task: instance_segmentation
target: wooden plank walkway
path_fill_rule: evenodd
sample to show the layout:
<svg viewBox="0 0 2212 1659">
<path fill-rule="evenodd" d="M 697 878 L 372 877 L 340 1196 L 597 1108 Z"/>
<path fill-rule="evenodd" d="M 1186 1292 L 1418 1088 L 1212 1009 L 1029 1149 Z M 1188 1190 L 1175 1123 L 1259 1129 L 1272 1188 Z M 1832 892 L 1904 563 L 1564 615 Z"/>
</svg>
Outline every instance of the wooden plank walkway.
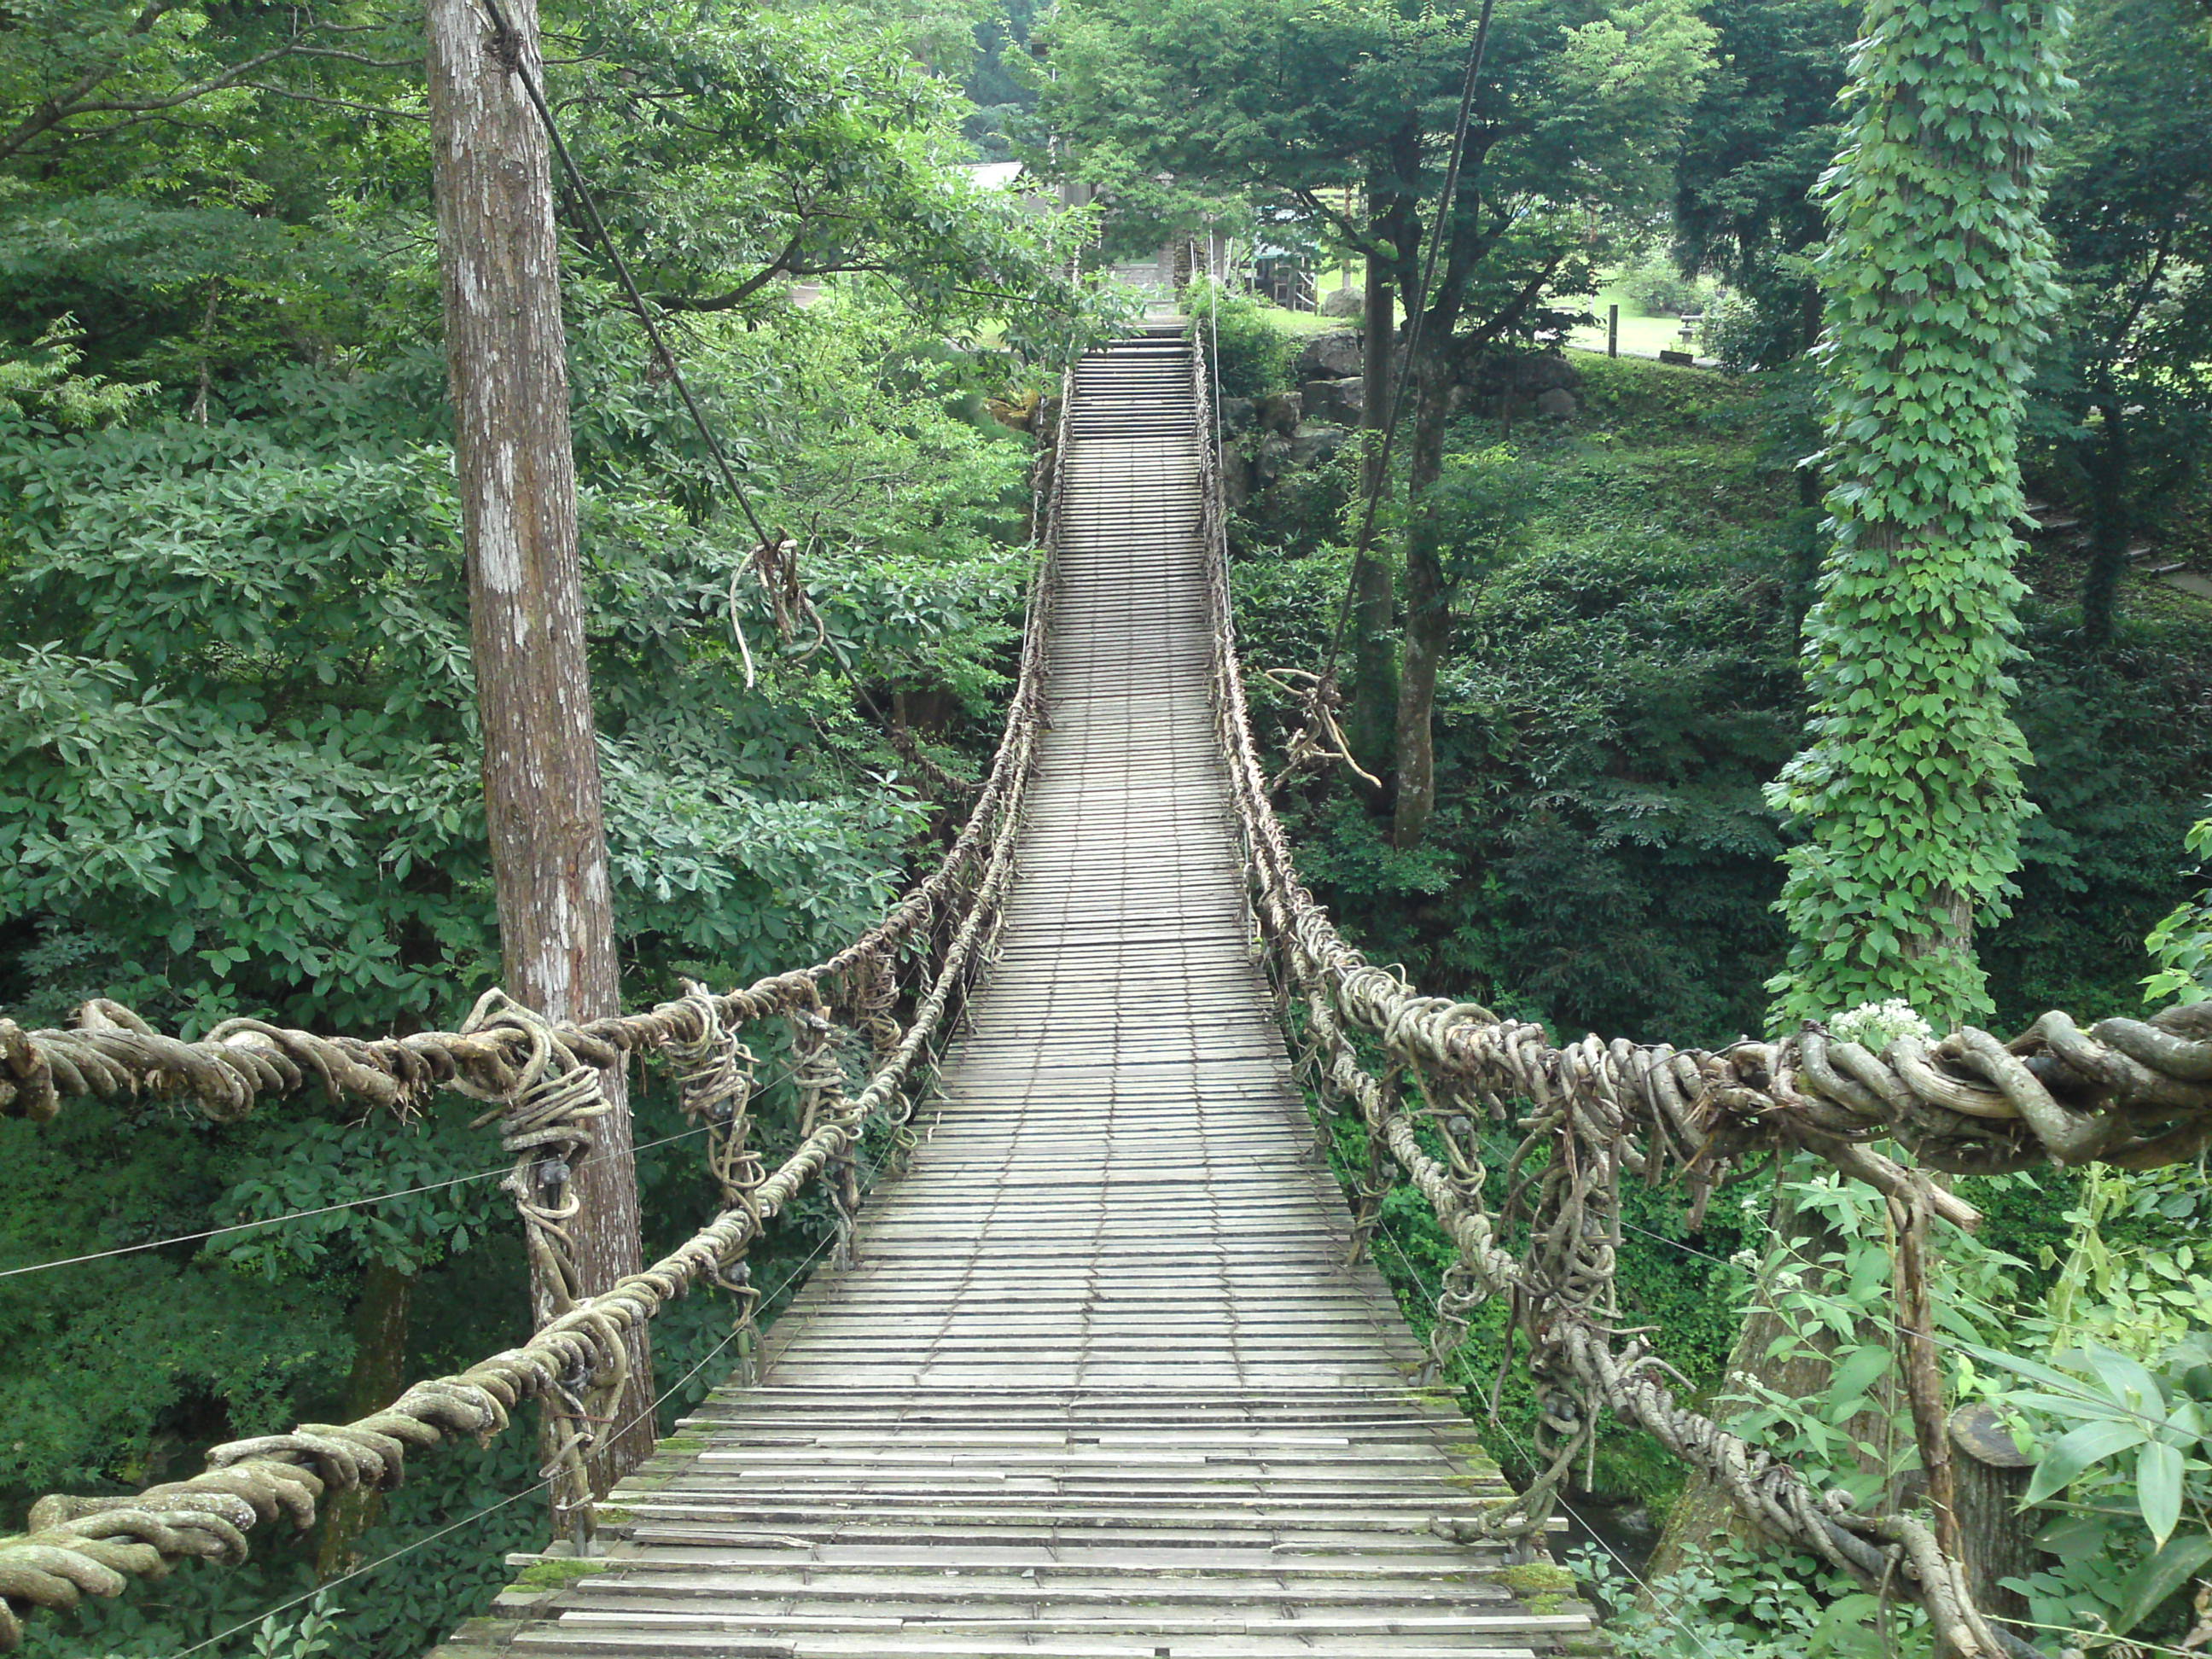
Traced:
<svg viewBox="0 0 2212 1659">
<path fill-rule="evenodd" d="M 625 1516 L 601 1569 L 556 1591 L 519 1592 L 441 1654 L 785 1656 L 785 1659 L 1128 1656 L 1255 1659 L 1289 1656 L 1515 1658 L 1592 1649 L 1580 1605 L 1532 1612 L 1498 1581 L 1498 1553 L 1446 1542 L 1430 1526 L 1504 1492 L 1456 1413 L 1410 1387 L 1422 1358 L 1373 1270 L 1344 1267 L 1349 1218 L 1332 1177 L 1318 1164 L 1252 954 L 1224 771 L 1212 728 L 1195 432 L 1188 349 L 1171 335 L 1126 341 L 1081 364 L 1071 415 L 1049 718 L 999 959 L 951 1054 L 909 1174 L 880 1188 L 859 1231 L 855 1265 L 817 1277 L 772 1334 L 762 1386 L 723 1389 L 611 1500 Z"/>
</svg>

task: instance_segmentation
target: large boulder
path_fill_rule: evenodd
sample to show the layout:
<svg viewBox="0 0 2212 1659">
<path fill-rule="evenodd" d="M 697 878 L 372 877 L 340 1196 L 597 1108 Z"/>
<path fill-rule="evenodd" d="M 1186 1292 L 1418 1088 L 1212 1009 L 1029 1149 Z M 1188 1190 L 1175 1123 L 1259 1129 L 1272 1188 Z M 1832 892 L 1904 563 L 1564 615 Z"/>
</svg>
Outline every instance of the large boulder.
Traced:
<svg viewBox="0 0 2212 1659">
<path fill-rule="evenodd" d="M 1334 289 L 1322 296 L 1317 307 L 1319 315 L 1333 319 L 1348 319 L 1362 317 L 1364 307 L 1364 294 L 1359 287 Z"/>
<path fill-rule="evenodd" d="M 1342 331 L 1313 336 L 1300 353 L 1297 368 L 1301 380 L 1313 380 L 1358 377 L 1362 372 L 1364 358 L 1360 335 L 1355 331 Z"/>
<path fill-rule="evenodd" d="M 1364 381 L 1358 379 L 1327 379 L 1305 381 L 1298 392 L 1305 420 L 1351 426 L 1361 423 L 1364 404 Z"/>
<path fill-rule="evenodd" d="M 1304 402 L 1300 392 L 1275 392 L 1259 399 L 1255 406 L 1257 422 L 1264 431 L 1287 437 L 1297 427 L 1304 416 Z"/>
<path fill-rule="evenodd" d="M 1346 428 L 1310 422 L 1302 423 L 1290 439 L 1282 456 L 1283 461 L 1291 467 L 1308 467 L 1320 465 L 1332 459 L 1352 440 L 1354 434 Z"/>
<path fill-rule="evenodd" d="M 1253 399 L 1224 396 L 1218 404 L 1218 415 L 1224 432 L 1237 433 L 1250 428 L 1255 422 L 1255 405 Z"/>
<path fill-rule="evenodd" d="M 1487 399 L 1507 394 L 1531 399 L 1553 390 L 1571 392 L 1581 386 L 1581 372 L 1560 351 L 1524 350 L 1494 346 L 1481 352 L 1462 372 L 1462 383 L 1468 384 L 1478 397 Z"/>
<path fill-rule="evenodd" d="M 1242 509 L 1268 481 L 1261 457 L 1250 452 L 1254 447 L 1247 442 L 1224 446 L 1222 456 L 1221 477 L 1225 506 L 1232 513 Z"/>
<path fill-rule="evenodd" d="M 1577 412 L 1577 400 L 1571 392 L 1561 387 L 1553 387 L 1540 392 L 1534 399 L 1536 412 L 1542 416 L 1562 419 L 1571 418 Z"/>
</svg>

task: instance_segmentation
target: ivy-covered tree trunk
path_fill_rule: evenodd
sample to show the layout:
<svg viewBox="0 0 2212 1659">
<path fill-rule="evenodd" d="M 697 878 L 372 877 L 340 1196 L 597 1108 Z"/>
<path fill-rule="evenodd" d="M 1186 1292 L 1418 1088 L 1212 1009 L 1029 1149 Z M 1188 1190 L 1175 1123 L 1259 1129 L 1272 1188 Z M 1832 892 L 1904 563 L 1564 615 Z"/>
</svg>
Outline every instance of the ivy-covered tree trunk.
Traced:
<svg viewBox="0 0 2212 1659">
<path fill-rule="evenodd" d="M 496 33 L 474 0 L 426 0 L 430 104 L 446 327 L 483 749 L 483 776 L 507 991 L 549 1019 L 584 1020 L 619 1012 L 619 991 L 595 724 L 586 653 L 575 484 L 549 148 L 520 76 L 541 74 L 535 0 L 503 0 L 509 33 Z M 641 1265 L 640 1218 L 625 1079 L 618 1066 L 605 1079 L 613 1111 L 593 1124 L 595 1147 L 572 1177 L 580 1212 L 567 1226 L 583 1291 L 604 1291 Z M 592 1460 L 592 1484 L 601 1491 L 651 1449 L 651 1368 L 641 1332 L 634 1341 L 629 1384 Z M 541 1322 L 553 1310 L 553 1286 L 533 1284 L 533 1308 Z"/>
<path fill-rule="evenodd" d="M 1854 64 L 1853 134 L 1826 185 L 1832 236 L 1820 265 L 1828 301 L 1826 498 L 1835 536 L 1804 632 L 1811 715 L 1807 743 L 1770 792 L 1805 836 L 1790 853 L 1783 905 L 1796 938 L 1785 969 L 1771 984 L 1779 1020 L 1815 1018 L 1869 1001 L 1904 997 L 1938 1027 L 1989 1009 L 1972 930 L 2006 914 L 2027 804 L 2020 779 L 2027 747 L 2008 712 L 2016 627 L 2014 523 L 2021 513 L 2015 443 L 2024 387 L 2055 298 L 2048 240 L 2039 220 L 2048 133 L 2064 86 L 2058 58 L 2069 14 L 2057 0 L 1871 0 Z"/>
</svg>

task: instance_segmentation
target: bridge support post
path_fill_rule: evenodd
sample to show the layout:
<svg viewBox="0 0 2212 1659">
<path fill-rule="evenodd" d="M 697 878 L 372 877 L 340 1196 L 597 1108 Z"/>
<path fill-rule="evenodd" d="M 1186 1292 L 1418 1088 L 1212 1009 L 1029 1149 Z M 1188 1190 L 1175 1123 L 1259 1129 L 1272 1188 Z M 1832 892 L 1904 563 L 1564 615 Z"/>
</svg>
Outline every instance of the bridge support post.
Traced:
<svg viewBox="0 0 2212 1659">
<path fill-rule="evenodd" d="M 483 754 L 483 781 L 507 993 L 550 1022 L 580 1021 L 619 1012 L 618 981 L 593 713 L 586 661 L 566 362 L 548 143 L 528 94 L 542 75 L 535 0 L 503 0 L 489 9 L 471 0 L 425 0 L 429 99 L 448 364 Z M 618 1064 L 602 1078 L 611 1111 L 593 1127 L 592 1153 L 573 1173 L 577 1213 L 568 1227 L 578 1283 L 564 1289 L 533 1270 L 533 1315 L 542 1324 L 564 1294 L 594 1295 L 641 1266 L 639 1219 L 625 1076 Z M 592 1448 L 590 1483 L 600 1492 L 650 1451 L 654 1437 L 649 1353 L 641 1332 L 631 1339 L 628 1381 Z"/>
</svg>

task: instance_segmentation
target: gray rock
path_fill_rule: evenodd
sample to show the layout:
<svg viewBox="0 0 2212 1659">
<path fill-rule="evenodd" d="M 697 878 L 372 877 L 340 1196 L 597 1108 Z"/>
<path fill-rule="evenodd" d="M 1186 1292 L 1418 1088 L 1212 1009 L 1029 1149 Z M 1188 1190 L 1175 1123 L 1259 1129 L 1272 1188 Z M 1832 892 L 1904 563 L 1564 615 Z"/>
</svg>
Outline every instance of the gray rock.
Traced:
<svg viewBox="0 0 2212 1659">
<path fill-rule="evenodd" d="M 1361 422 L 1364 402 L 1364 382 L 1357 379 L 1328 379 L 1306 381 L 1299 390 L 1305 420 L 1355 426 Z"/>
<path fill-rule="evenodd" d="M 1482 353 L 1462 377 L 1479 397 L 1487 398 L 1508 392 L 1532 398 L 1551 390 L 1572 391 L 1581 384 L 1581 372 L 1561 353 L 1551 351 L 1525 351 L 1493 348 Z"/>
<path fill-rule="evenodd" d="M 1553 387 L 1540 392 L 1535 398 L 1536 413 L 1544 416 L 1560 419 L 1571 418 L 1577 412 L 1577 401 L 1572 393 L 1560 387 Z"/>
<path fill-rule="evenodd" d="M 1331 289 L 1322 296 L 1317 308 L 1319 314 L 1334 319 L 1358 318 L 1363 314 L 1364 303 L 1364 293 L 1359 287 Z"/>
<path fill-rule="evenodd" d="M 1318 465 L 1332 459 L 1352 440 L 1353 433 L 1344 427 L 1308 422 L 1301 424 L 1289 441 L 1282 459 L 1289 465 L 1297 467 Z"/>
<path fill-rule="evenodd" d="M 1303 416 L 1303 402 L 1299 393 L 1293 392 L 1270 394 L 1257 400 L 1255 406 L 1255 418 L 1261 430 L 1285 437 L 1295 428 Z"/>
<path fill-rule="evenodd" d="M 1310 339 L 1300 353 L 1297 371 L 1302 380 L 1312 380 L 1357 377 L 1361 374 L 1364 357 L 1359 333 L 1350 330 L 1318 335 Z"/>
<path fill-rule="evenodd" d="M 1250 501 L 1261 487 L 1261 474 L 1258 458 L 1249 453 L 1247 443 L 1225 446 L 1222 459 L 1222 483 L 1224 504 L 1231 513 L 1239 510 Z"/>
<path fill-rule="evenodd" d="M 1255 405 L 1252 399 L 1224 396 L 1220 402 L 1218 410 L 1223 428 L 1229 432 L 1240 432 L 1249 428 L 1255 421 Z"/>
</svg>

